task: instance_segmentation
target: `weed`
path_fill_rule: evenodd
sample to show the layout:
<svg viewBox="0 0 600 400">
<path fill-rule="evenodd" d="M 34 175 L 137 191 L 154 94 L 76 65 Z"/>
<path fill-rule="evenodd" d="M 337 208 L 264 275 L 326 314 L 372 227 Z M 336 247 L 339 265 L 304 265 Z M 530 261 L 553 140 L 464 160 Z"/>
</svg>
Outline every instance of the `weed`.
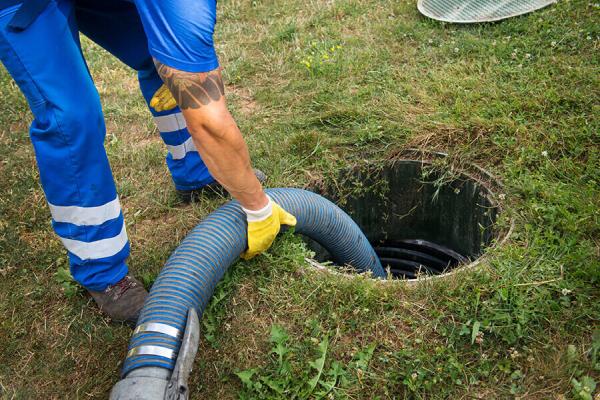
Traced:
<svg viewBox="0 0 600 400">
<path fill-rule="evenodd" d="M 280 326 L 274 324 L 271 328 L 270 341 L 272 345 L 271 354 L 275 355 L 270 364 L 262 368 L 253 368 L 235 373 L 244 385 L 245 389 L 240 395 L 240 399 L 277 399 L 281 398 L 298 399 L 347 398 L 344 390 L 353 380 L 362 380 L 369 372 L 369 365 L 376 345 L 371 345 L 356 354 L 352 361 L 347 366 L 338 361 L 328 358 L 329 339 L 325 337 L 320 340 L 315 338 L 302 344 L 291 344 L 289 334 Z M 316 358 L 303 365 L 298 355 L 307 352 L 315 354 Z"/>
<path fill-rule="evenodd" d="M 309 48 L 306 51 L 300 62 L 311 75 L 319 75 L 333 72 L 339 58 L 338 53 L 343 50 L 343 45 L 334 43 L 327 41 L 316 41 L 314 40 L 310 42 Z"/>
<path fill-rule="evenodd" d="M 67 298 L 71 298 L 75 296 L 80 293 L 82 289 L 74 280 L 69 270 L 63 267 L 59 267 L 55 275 L 57 281 L 60 285 L 62 289 L 64 294 Z"/>
<path fill-rule="evenodd" d="M 594 379 L 588 376 L 584 376 L 579 380 L 572 378 L 572 391 L 573 395 L 576 400 L 593 400 L 593 396 L 595 392 L 596 387 L 596 383 Z"/>
</svg>

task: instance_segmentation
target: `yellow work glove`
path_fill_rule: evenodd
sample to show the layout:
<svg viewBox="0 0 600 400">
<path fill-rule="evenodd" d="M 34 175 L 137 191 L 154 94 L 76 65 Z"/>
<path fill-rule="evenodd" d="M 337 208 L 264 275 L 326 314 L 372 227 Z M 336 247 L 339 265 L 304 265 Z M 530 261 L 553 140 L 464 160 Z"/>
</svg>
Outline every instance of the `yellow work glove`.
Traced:
<svg viewBox="0 0 600 400">
<path fill-rule="evenodd" d="M 243 259 L 248 260 L 265 251 L 270 247 L 280 230 L 281 225 L 295 226 L 297 221 L 295 217 L 287 212 L 269 198 L 269 204 L 262 209 L 255 211 L 242 208 L 246 214 L 248 223 L 248 250 L 240 255 Z"/>
<path fill-rule="evenodd" d="M 175 100 L 170 91 L 164 83 L 155 93 L 152 98 L 150 102 L 150 107 L 154 108 L 158 112 L 167 111 L 174 108 L 178 105 Z"/>
</svg>

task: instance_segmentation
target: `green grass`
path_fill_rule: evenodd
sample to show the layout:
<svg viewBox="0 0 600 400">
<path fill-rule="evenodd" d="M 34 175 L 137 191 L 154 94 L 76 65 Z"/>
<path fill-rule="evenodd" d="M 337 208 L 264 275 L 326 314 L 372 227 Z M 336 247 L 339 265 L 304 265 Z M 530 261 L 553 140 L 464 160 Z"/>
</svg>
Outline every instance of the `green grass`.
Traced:
<svg viewBox="0 0 600 400">
<path fill-rule="evenodd" d="M 230 106 L 248 142 L 255 165 L 270 174 L 270 186 L 301 186 L 310 181 L 332 179 L 340 169 L 362 160 L 383 160 L 408 147 L 421 147 L 449 152 L 455 160 L 476 162 L 501 178 L 505 184 L 507 213 L 515 220 L 515 231 L 509 243 L 493 251 L 484 267 L 455 278 L 409 288 L 401 285 L 380 286 L 366 279 L 348 280 L 312 271 L 303 258 L 309 254 L 300 239 L 287 234 L 265 255 L 252 262 L 238 262 L 222 282 L 203 320 L 204 337 L 192 380 L 193 398 L 246 399 L 328 398 L 351 399 L 513 399 L 589 399 L 600 374 L 600 302 L 600 104 L 598 4 L 586 0 L 566 0 L 536 13 L 493 24 L 458 26 L 429 21 L 417 12 L 415 2 L 346 0 L 311 2 L 290 0 L 240 2 L 220 1 L 216 40 L 227 83 Z M 7 398 L 104 398 L 117 380 L 131 330 L 105 321 L 82 291 L 68 281 L 66 255 L 52 231 L 27 131 L 30 115 L 25 101 L 4 69 L 0 70 L 0 396 Z M 178 204 L 163 159 L 165 150 L 137 89 L 135 74 L 96 46 L 84 40 L 85 53 L 102 98 L 108 129 L 106 146 L 122 200 L 132 246 L 131 270 L 150 284 L 169 255 L 186 233 L 221 202 L 209 199 L 188 208 Z"/>
</svg>

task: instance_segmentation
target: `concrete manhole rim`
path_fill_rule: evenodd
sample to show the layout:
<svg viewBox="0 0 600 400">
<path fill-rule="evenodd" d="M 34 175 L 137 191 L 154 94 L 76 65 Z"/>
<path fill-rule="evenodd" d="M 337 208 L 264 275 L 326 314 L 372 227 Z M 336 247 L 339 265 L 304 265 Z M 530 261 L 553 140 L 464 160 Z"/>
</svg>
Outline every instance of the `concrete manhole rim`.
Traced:
<svg viewBox="0 0 600 400">
<path fill-rule="evenodd" d="M 431 13 L 427 10 L 423 3 L 429 0 L 418 0 L 417 7 L 420 13 L 426 17 L 434 20 L 443 22 L 447 23 L 462 24 L 489 23 L 496 22 L 515 17 L 528 14 L 542 9 L 558 2 L 558 0 L 549 0 L 541 3 L 528 10 L 524 11 L 515 12 L 510 14 L 504 15 L 498 17 L 478 20 L 474 19 L 454 20 L 438 16 Z"/>
<path fill-rule="evenodd" d="M 498 216 L 508 217 L 508 227 L 498 232 L 492 244 L 486 248 L 482 255 L 468 264 L 459 265 L 448 272 L 438 275 L 420 276 L 415 279 L 378 279 L 366 278 L 378 284 L 411 286 L 436 280 L 449 278 L 457 274 L 472 271 L 484 262 L 488 260 L 490 252 L 505 245 L 513 233 L 514 227 L 514 219 L 506 215 L 503 205 L 494 189 L 501 192 L 505 187 L 498 178 L 482 167 L 473 163 L 465 163 L 455 168 L 455 164 L 451 162 L 450 166 L 454 174 L 474 181 L 482 186 L 491 197 L 498 209 Z M 425 164 L 434 165 L 435 160 L 451 160 L 449 154 L 437 151 L 410 148 L 402 151 L 384 161 L 363 161 L 362 166 L 378 165 L 384 162 L 392 163 L 406 161 L 421 162 Z M 338 270 L 310 258 L 304 258 L 308 265 L 302 267 L 312 271 L 322 272 L 346 279 L 364 279 L 367 274 L 361 273 L 351 273 Z"/>
</svg>

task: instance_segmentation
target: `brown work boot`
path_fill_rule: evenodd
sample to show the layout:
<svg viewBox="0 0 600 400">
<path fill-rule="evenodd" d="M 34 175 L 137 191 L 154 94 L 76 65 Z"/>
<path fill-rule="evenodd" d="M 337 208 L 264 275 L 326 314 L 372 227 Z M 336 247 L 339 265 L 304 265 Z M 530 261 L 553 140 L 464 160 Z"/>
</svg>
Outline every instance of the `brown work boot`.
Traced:
<svg viewBox="0 0 600 400">
<path fill-rule="evenodd" d="M 117 322 L 124 322 L 130 325 L 134 325 L 138 318 L 141 309 L 148 294 L 141 282 L 131 276 L 127 275 L 115 284 L 108 286 L 103 292 L 88 290 L 91 295 L 99 307 L 101 311 Z"/>
</svg>

